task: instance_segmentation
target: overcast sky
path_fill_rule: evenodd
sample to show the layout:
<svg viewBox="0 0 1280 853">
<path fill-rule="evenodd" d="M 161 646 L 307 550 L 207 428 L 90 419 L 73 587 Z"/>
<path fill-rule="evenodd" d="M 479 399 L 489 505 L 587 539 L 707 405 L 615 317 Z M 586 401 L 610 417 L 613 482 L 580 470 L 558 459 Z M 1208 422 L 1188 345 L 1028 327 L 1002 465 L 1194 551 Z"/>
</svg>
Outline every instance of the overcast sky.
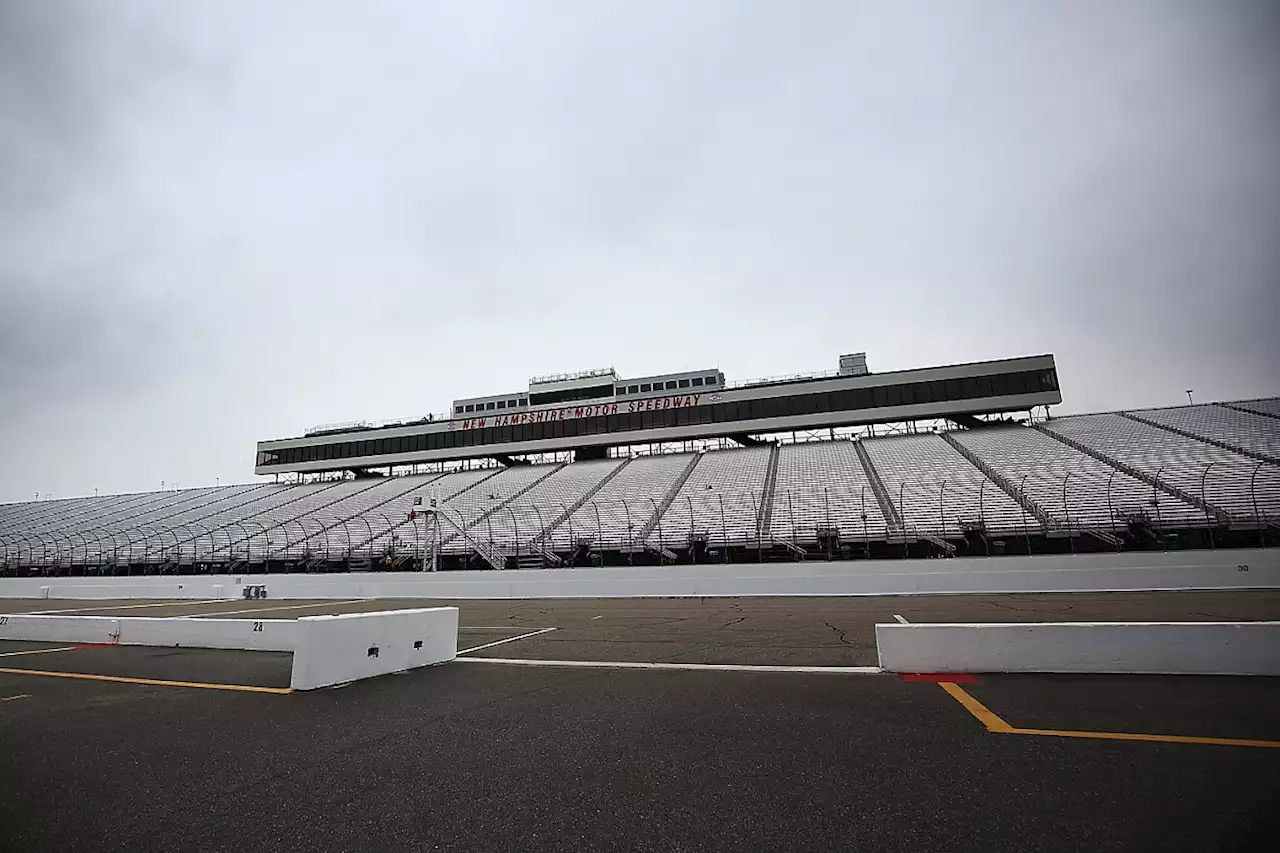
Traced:
<svg viewBox="0 0 1280 853">
<path fill-rule="evenodd" d="M 76 2 L 0 0 L 0 500 L 251 480 L 254 443 L 330 422 L 443 412 L 453 398 L 523 389 L 530 375 L 613 365 L 625 376 L 719 366 L 730 380 L 835 368 L 838 354 L 863 350 L 876 371 L 1048 352 L 1056 354 L 1067 412 L 1181 402 L 1280 394 L 1280 5 L 1272 2 L 712 2 L 568 2 Z"/>
</svg>

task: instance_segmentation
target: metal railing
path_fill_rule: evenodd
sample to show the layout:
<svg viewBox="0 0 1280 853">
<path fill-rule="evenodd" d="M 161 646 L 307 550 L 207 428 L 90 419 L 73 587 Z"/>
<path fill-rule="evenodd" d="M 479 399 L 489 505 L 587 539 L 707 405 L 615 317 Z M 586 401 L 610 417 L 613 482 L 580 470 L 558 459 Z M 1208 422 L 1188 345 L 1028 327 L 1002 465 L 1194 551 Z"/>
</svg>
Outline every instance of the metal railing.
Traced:
<svg viewBox="0 0 1280 853">
<path fill-rule="evenodd" d="M 765 560 L 771 551 L 835 558 L 851 547 L 858 556 L 911 556 L 917 542 L 959 545 L 961 555 L 980 556 L 999 552 L 998 540 L 1026 553 L 1048 550 L 1254 546 L 1280 545 L 1280 467 L 1261 462 L 1251 465 L 1162 466 L 1139 489 L 1118 470 L 1104 477 L 1071 471 L 1058 478 L 1027 475 L 999 486 L 988 480 L 906 482 L 895 479 L 885 485 L 887 497 L 903 522 L 900 530 L 887 523 L 870 485 L 774 490 L 769 525 L 759 524 L 766 502 L 764 491 L 682 493 L 663 508 L 662 495 L 549 504 L 511 501 L 471 519 L 445 500 L 439 509 L 450 530 L 464 529 L 467 536 L 443 536 L 435 545 L 441 558 L 459 560 L 478 553 L 491 563 L 540 555 L 545 563 L 583 564 L 576 555 L 588 554 L 626 563 L 658 556 L 658 560 Z M 385 504 L 347 519 L 306 515 L 283 522 L 247 517 L 239 520 L 106 523 L 77 515 L 60 524 L 28 515 L 0 519 L 0 572 L 11 575 L 75 572 L 215 571 L 232 564 L 262 571 L 289 571 L 327 567 L 342 571 L 356 563 L 424 564 L 427 546 L 420 526 L 409 519 L 409 495 L 402 505 Z M 1205 512 L 1164 488 L 1171 479 L 1215 511 Z M 1040 520 L 1020 509 L 1032 495 L 1046 517 Z"/>
</svg>

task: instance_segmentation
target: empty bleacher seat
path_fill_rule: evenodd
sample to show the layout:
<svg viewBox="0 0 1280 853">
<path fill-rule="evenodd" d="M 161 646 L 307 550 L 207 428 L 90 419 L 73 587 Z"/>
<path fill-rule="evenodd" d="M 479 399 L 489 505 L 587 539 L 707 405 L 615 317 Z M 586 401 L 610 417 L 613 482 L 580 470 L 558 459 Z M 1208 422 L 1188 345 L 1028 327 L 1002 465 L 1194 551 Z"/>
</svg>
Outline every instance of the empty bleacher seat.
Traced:
<svg viewBox="0 0 1280 853">
<path fill-rule="evenodd" d="M 1125 528 L 1129 516 L 1142 515 L 1163 526 L 1203 523 L 1204 515 L 1197 507 L 1157 490 L 1152 486 L 1034 429 L 1018 426 L 952 432 L 952 436 L 996 472 L 1020 489 L 1059 525 L 1069 530 L 1094 529 L 1111 532 Z"/>
<path fill-rule="evenodd" d="M 763 493 L 772 447 L 754 447 L 707 452 L 703 455 L 650 534 L 650 542 L 667 546 L 684 546 L 692 535 L 705 536 L 710 545 L 742 545 L 755 543 L 757 538 L 757 517 L 763 505 Z"/>
<path fill-rule="evenodd" d="M 1237 519 L 1244 520 L 1264 515 L 1272 519 L 1280 518 L 1280 467 L 1261 462 L 1226 449 L 1114 414 L 1065 416 L 1047 422 L 1044 428 L 1063 435 L 1164 483 L 1170 484 Z"/>
<path fill-rule="evenodd" d="M 864 440 L 863 445 L 908 531 L 954 538 L 963 534 L 964 525 L 980 523 L 991 534 L 1021 533 L 1027 530 L 1039 531 L 1040 522 L 1023 511 L 1022 507 L 937 434 L 908 435 Z"/>
<path fill-rule="evenodd" d="M 852 441 L 829 441 L 786 445 L 780 447 L 770 527 L 771 538 L 800 545 L 817 544 L 819 528 L 836 529 L 843 540 L 885 540 L 887 532 L 886 522 Z"/>
</svg>

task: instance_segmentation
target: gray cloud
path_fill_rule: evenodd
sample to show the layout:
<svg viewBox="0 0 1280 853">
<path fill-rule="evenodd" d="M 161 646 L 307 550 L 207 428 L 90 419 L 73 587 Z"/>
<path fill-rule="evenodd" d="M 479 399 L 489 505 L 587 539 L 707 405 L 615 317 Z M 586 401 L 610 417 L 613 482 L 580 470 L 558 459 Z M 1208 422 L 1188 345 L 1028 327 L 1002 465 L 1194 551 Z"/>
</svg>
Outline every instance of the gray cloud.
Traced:
<svg viewBox="0 0 1280 853">
<path fill-rule="evenodd" d="M 254 441 L 326 421 L 399 416 L 443 409 L 453 397 L 520 387 L 530 374 L 612 364 L 630 374 L 719 364 L 734 378 L 830 368 L 839 352 L 866 349 L 876 370 L 1053 350 L 1058 355 L 1068 411 L 1176 403 L 1187 386 L 1206 399 L 1277 393 L 1280 171 L 1273 153 L 1280 135 L 1280 14 L 1273 3 L 965 3 L 940 9 L 848 2 L 773 3 L 289 4 L 139 2 L 125 5 L 5 4 L 0 16 L 0 404 L 0 440 L 23 451 L 7 467 L 0 498 L 248 477 Z"/>
</svg>

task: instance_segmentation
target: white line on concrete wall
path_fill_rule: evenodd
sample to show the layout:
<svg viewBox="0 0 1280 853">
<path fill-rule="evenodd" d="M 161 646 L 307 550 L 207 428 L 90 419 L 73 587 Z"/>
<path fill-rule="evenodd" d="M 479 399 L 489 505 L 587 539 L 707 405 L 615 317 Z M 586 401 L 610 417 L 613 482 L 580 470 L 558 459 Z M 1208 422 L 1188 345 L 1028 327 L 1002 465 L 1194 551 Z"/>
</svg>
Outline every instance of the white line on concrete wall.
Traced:
<svg viewBox="0 0 1280 853">
<path fill-rule="evenodd" d="M 903 616 L 899 614 L 893 614 L 893 618 L 900 624 L 910 624 L 908 620 Z"/>
<path fill-rule="evenodd" d="M 533 631 L 513 637 L 488 643 L 474 647 L 458 651 L 457 654 L 460 655 L 507 643 L 512 642 L 556 630 L 553 626 Z"/>
<path fill-rule="evenodd" d="M 727 665 L 688 663 L 595 661 L 576 661 L 469 657 L 456 660 L 486 663 L 531 666 L 627 669 L 749 672 L 803 673 L 826 674 L 879 674 L 881 669 L 875 666 L 796 666 L 774 665 Z"/>
<path fill-rule="evenodd" d="M 261 613 L 288 610 L 327 607 L 334 607 L 347 604 L 362 603 L 370 599 L 357 599 L 315 602 L 306 604 L 240 609 L 235 610 L 193 614 L 189 614 L 185 618 L 197 618 L 236 615 L 251 613 Z"/>
<path fill-rule="evenodd" d="M 49 615 L 88 612 L 93 611 L 97 612 L 158 607 L 182 607 L 214 603 L 224 603 L 226 599 L 210 599 L 208 600 L 172 600 L 142 604 L 107 606 L 102 605 L 69 609 L 47 610 L 18 614 L 7 614 L 10 615 Z"/>
</svg>

